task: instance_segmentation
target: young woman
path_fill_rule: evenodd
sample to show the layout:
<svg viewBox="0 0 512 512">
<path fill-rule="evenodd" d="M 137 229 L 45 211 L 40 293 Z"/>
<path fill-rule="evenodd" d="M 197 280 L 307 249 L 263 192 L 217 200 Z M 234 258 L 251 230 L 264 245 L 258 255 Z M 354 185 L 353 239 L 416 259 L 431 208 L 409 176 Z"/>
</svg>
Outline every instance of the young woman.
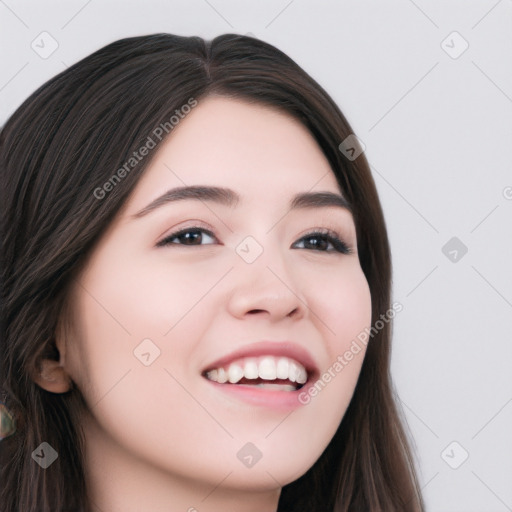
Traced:
<svg viewBox="0 0 512 512">
<path fill-rule="evenodd" d="M 208 42 L 200 38 L 158 34 L 119 40 L 90 55 L 43 85 L 7 121 L 0 136 L 2 238 L 0 384 L 3 392 L 0 507 L 3 512 L 134 511 L 262 512 L 423 511 L 423 507 L 407 437 L 395 405 L 390 375 L 390 320 L 401 305 L 390 303 L 391 263 L 384 218 L 369 167 L 345 118 L 326 92 L 285 54 L 255 38 L 226 34 Z"/>
</svg>

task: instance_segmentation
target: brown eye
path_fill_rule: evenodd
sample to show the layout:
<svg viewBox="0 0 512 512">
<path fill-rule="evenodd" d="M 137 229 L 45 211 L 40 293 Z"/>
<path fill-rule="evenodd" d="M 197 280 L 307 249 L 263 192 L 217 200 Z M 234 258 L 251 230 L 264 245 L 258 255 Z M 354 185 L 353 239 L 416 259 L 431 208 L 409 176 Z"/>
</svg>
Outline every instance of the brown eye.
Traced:
<svg viewBox="0 0 512 512">
<path fill-rule="evenodd" d="M 301 248 L 322 252 L 338 252 L 344 254 L 348 254 L 352 253 L 352 249 L 334 233 L 329 230 L 324 232 L 313 232 L 306 235 L 300 239 L 298 243 L 304 242 L 303 247 L 298 247 Z M 329 248 L 330 245 L 333 248 Z"/>
<path fill-rule="evenodd" d="M 190 227 L 171 234 L 159 242 L 158 242 L 157 246 L 178 245 L 192 246 L 211 245 L 211 243 L 202 243 L 204 240 L 204 235 L 213 239 L 215 239 L 214 235 L 210 231 L 197 227 Z"/>
</svg>

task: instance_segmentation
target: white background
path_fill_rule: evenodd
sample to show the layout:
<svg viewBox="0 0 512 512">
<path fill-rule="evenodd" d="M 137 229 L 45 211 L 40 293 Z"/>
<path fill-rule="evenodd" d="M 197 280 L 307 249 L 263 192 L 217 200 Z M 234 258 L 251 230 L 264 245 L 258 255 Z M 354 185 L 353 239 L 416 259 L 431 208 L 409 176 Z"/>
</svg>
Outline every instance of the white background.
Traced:
<svg viewBox="0 0 512 512">
<path fill-rule="evenodd" d="M 392 247 L 394 267 L 394 298 L 405 306 L 395 319 L 392 368 L 396 389 L 416 445 L 421 483 L 429 512 L 512 512 L 512 191 L 512 1 L 323 1 L 290 0 L 248 2 L 220 0 L 163 1 L 40 1 L 0 0 L 1 31 L 0 120 L 1 124 L 34 89 L 66 67 L 108 43 L 123 37 L 163 32 L 211 38 L 225 32 L 250 33 L 273 44 L 291 56 L 332 95 L 365 145 L 384 209 Z M 32 43 L 51 50 L 51 38 L 39 35 L 45 30 L 58 42 L 58 49 L 44 60 L 31 48 Z M 454 236 L 469 249 L 463 257 L 459 248 L 447 258 L 441 249 Z"/>
</svg>

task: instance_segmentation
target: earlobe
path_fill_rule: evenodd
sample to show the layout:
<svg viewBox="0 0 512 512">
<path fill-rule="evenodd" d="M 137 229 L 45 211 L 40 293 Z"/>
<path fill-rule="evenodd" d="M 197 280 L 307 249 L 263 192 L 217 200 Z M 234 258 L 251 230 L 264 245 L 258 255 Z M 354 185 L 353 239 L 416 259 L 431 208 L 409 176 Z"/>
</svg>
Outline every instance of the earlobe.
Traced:
<svg viewBox="0 0 512 512">
<path fill-rule="evenodd" d="M 44 359 L 41 363 L 41 370 L 33 379 L 39 386 L 47 391 L 54 393 L 65 393 L 71 389 L 71 378 L 64 368 L 61 362 L 49 359 Z"/>
</svg>

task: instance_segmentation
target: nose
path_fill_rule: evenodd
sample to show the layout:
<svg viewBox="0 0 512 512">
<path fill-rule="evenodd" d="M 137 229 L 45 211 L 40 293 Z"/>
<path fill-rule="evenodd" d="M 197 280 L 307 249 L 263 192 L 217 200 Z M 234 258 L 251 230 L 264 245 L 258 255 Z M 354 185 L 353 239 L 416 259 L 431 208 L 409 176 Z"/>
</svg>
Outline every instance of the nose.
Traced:
<svg viewBox="0 0 512 512">
<path fill-rule="evenodd" d="M 289 318 L 296 320 L 304 317 L 307 307 L 305 298 L 300 287 L 299 281 L 287 267 L 282 256 L 271 256 L 266 252 L 250 265 L 240 259 L 231 277 L 234 284 L 228 302 L 228 309 L 231 315 L 241 319 L 251 316 L 261 316 L 273 322 Z"/>
</svg>

